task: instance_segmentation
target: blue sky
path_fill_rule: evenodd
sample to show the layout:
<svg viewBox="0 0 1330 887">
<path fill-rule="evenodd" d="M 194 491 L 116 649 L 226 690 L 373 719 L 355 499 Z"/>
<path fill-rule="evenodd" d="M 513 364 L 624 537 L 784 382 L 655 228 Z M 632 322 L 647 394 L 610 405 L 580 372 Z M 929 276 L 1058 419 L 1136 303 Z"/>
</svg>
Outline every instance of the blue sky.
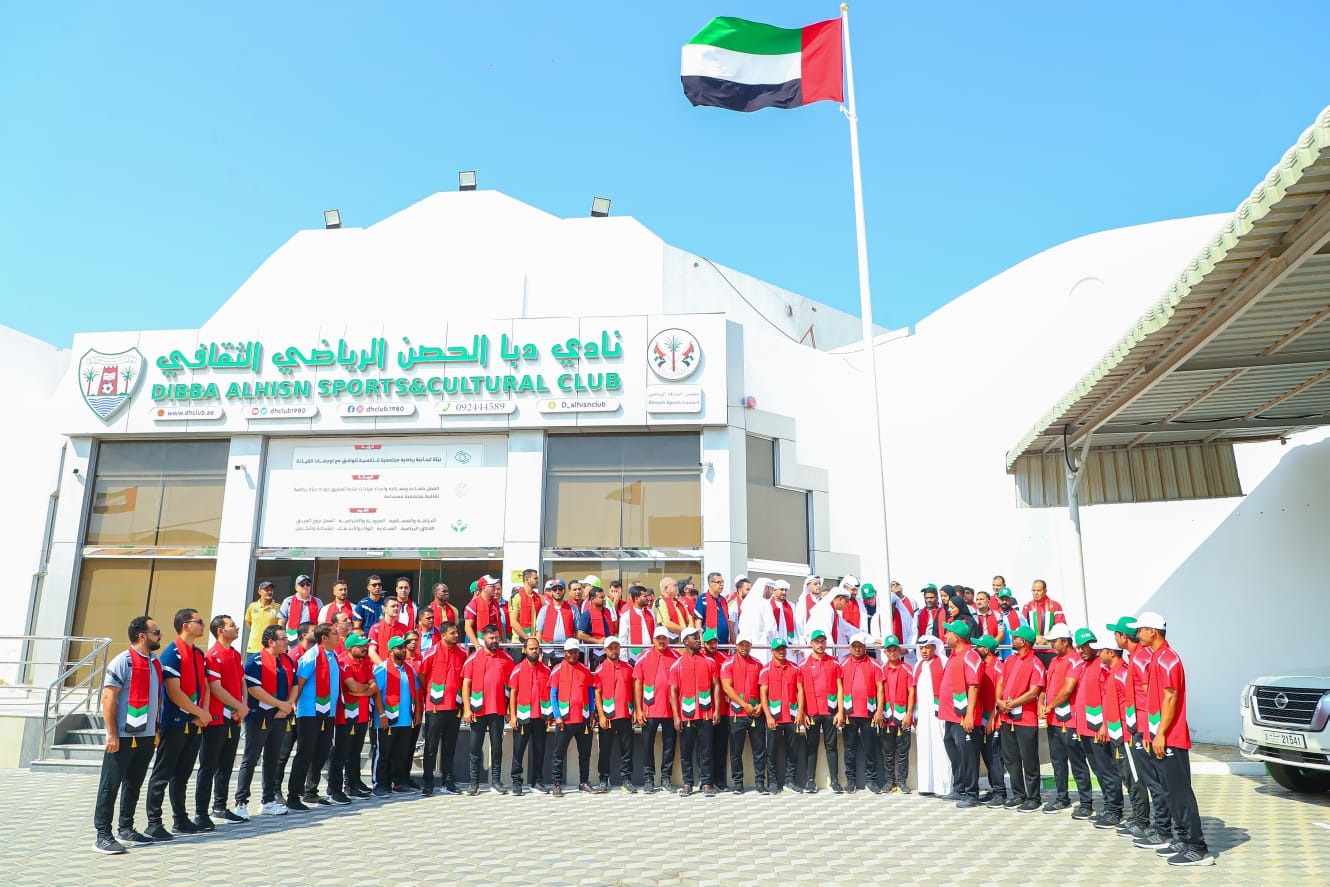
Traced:
<svg viewBox="0 0 1330 887">
<path fill-rule="evenodd" d="M 674 245 L 857 314 L 858 301 L 847 127 L 834 104 L 742 114 L 689 107 L 678 83 L 679 49 L 712 15 L 735 15 L 789 27 L 837 16 L 837 3 L 718 0 L 651 3 L 511 2 L 197 4 L 2 4 L 0 20 L 0 322 L 65 347 L 76 330 L 196 327 L 296 230 L 321 226 L 323 209 L 339 207 L 346 225 L 371 224 L 434 192 L 455 188 L 458 169 L 477 169 L 481 183 L 561 216 L 585 215 L 593 195 L 612 197 L 614 215 L 632 215 Z M 1322 58 L 1330 8 L 1318 2 L 1271 12 L 1249 2 L 990 3 L 904 4 L 860 0 L 851 8 L 876 322 L 890 326 L 913 324 L 944 303 L 1032 254 L 1080 235 L 1116 226 L 1234 209 L 1330 99 Z"/>
</svg>

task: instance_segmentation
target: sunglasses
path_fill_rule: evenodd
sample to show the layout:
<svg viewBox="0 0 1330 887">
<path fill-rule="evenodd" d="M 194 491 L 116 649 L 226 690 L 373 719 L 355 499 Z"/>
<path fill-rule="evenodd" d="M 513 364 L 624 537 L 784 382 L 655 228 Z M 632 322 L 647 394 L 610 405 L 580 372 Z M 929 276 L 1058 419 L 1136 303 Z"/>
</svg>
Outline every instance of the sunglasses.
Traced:
<svg viewBox="0 0 1330 887">
<path fill-rule="evenodd" d="M 160 636 L 163 632 L 159 629 L 155 629 L 153 630 L 148 630 L 146 633 L 151 636 Z"/>
</svg>

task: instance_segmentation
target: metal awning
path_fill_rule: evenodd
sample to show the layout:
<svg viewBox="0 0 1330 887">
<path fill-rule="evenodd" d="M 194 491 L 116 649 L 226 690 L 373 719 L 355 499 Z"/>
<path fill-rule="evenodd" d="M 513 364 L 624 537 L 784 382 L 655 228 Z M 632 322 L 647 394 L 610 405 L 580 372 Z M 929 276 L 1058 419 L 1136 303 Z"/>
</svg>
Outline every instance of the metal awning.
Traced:
<svg viewBox="0 0 1330 887">
<path fill-rule="evenodd" d="M 1006 454 L 1007 472 L 1019 476 L 1047 475 L 1053 458 L 1072 464 L 1119 461 L 1124 453 L 1148 453 L 1147 463 L 1174 465 L 1179 477 L 1200 479 L 1199 484 L 1163 484 L 1107 493 L 1097 501 L 1136 501 L 1238 494 L 1223 451 L 1236 442 L 1278 439 L 1309 428 L 1330 424 L 1330 108 L 1326 108 L 1156 305 Z"/>
</svg>

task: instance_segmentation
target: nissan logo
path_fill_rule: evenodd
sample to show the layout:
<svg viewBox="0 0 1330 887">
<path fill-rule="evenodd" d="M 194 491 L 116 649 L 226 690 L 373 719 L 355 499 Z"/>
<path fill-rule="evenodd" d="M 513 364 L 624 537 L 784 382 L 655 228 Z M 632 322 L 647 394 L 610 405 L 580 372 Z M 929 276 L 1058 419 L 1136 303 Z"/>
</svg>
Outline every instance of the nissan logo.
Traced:
<svg viewBox="0 0 1330 887">
<path fill-rule="evenodd" d="M 1281 692 L 1274 697 L 1274 703 L 1276 708 L 1282 710 L 1286 708 L 1289 702 L 1289 698 L 1286 694 Z"/>
</svg>

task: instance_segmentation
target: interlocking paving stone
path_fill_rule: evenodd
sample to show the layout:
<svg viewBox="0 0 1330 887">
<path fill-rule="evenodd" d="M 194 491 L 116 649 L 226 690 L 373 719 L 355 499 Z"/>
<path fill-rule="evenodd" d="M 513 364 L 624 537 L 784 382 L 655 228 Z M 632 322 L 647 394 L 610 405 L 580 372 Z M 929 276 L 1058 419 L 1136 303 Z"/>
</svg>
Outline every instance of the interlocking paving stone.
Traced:
<svg viewBox="0 0 1330 887">
<path fill-rule="evenodd" d="M 1330 867 L 1330 798 L 1291 795 L 1264 777 L 1196 776 L 1194 784 L 1211 850 L 1218 855 L 1217 867 L 1187 871 L 1170 868 L 1151 852 L 1133 849 L 1129 840 L 1070 819 L 1068 812 L 1053 816 L 984 809 L 962 811 L 945 802 L 920 797 L 783 793 L 780 797 L 639 795 L 495 796 L 422 798 L 413 795 L 272 817 L 111 857 L 91 852 L 95 776 L 0 770 L 0 855 L 7 884 L 47 887 L 132 883 L 226 885 L 289 883 L 351 885 L 440 883 L 676 887 L 762 883 L 1012 883 L 1057 878 L 1066 883 L 1100 883 L 1107 878 L 1131 884 L 1325 884 Z M 494 824 L 494 841 L 477 841 L 475 824 L 483 819 Z M 963 854 L 973 850 L 959 865 L 937 850 L 941 843 Z M 279 858 L 288 875 L 274 878 L 272 864 Z M 496 861 L 482 847 L 501 848 Z M 1012 864 L 995 864 L 994 852 Z"/>
</svg>

